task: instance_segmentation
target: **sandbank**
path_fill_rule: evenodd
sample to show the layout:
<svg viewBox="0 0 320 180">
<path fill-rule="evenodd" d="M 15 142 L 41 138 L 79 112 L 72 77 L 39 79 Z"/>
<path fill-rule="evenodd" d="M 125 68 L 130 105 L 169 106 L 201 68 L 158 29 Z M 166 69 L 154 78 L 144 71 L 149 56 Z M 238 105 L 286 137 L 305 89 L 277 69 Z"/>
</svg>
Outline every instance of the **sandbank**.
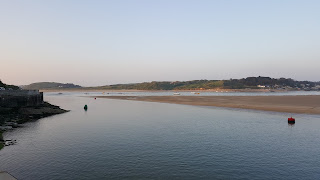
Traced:
<svg viewBox="0 0 320 180">
<path fill-rule="evenodd" d="M 153 102 L 168 103 L 189 105 L 204 106 L 226 107 L 231 108 L 237 108 L 258 110 L 269 111 L 281 112 L 292 113 L 315 114 L 320 114 L 320 95 L 302 95 L 298 96 L 94 96 L 100 98 L 104 98 L 124 100 L 144 101 Z"/>
</svg>

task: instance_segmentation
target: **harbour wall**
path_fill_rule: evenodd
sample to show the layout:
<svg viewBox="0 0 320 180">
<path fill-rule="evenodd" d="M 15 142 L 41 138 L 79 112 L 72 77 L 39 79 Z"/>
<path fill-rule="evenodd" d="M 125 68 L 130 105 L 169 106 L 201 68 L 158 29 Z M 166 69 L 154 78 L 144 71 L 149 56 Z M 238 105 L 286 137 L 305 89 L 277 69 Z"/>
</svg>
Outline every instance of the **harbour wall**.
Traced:
<svg viewBox="0 0 320 180">
<path fill-rule="evenodd" d="M 10 108 L 21 107 L 34 106 L 38 106 L 42 104 L 43 102 L 43 93 L 38 91 L 39 90 L 0 90 L 0 107 L 6 107 Z"/>
</svg>

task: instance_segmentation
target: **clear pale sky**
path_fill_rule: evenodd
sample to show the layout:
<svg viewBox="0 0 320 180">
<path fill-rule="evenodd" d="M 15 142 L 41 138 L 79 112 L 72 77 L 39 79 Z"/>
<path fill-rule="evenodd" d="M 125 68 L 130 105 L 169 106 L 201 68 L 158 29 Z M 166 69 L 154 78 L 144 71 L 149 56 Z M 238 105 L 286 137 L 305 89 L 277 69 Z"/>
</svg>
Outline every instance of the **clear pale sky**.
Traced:
<svg viewBox="0 0 320 180">
<path fill-rule="evenodd" d="M 210 0 L 115 0 L 111 1 L 103 0 L 99 1 L 83 0 L 55 0 L 51 1 L 35 0 L 14 1 L 8 0 L 0 0 L 0 79 L 6 83 L 21 85 L 42 81 L 69 82 L 85 86 L 102 85 L 118 83 L 157 81 L 240 78 L 250 76 L 270 76 L 275 78 L 284 77 L 300 80 L 320 81 L 320 1 L 302 0 L 250 0 L 222 0 L 218 1 Z"/>
</svg>

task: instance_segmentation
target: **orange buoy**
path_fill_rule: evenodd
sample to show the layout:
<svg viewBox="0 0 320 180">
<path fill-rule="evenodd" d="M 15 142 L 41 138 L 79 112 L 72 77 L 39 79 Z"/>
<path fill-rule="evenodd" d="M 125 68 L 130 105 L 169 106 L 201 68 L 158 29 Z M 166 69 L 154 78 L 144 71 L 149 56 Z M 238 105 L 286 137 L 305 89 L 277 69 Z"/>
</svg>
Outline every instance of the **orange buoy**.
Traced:
<svg viewBox="0 0 320 180">
<path fill-rule="evenodd" d="M 295 118 L 290 117 L 289 119 L 288 117 L 288 123 L 290 124 L 294 124 L 295 122 Z"/>
</svg>

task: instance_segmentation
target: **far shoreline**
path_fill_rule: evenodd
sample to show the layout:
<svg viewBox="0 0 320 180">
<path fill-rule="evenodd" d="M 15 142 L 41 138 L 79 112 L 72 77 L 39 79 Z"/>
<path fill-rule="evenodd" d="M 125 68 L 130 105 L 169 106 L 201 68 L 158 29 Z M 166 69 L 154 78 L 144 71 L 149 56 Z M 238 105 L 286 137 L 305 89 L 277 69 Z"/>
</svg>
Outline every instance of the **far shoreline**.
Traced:
<svg viewBox="0 0 320 180">
<path fill-rule="evenodd" d="M 290 90 L 272 89 L 215 89 L 195 90 L 148 90 L 128 89 L 117 90 L 113 89 L 96 89 L 76 88 L 72 88 L 68 89 L 64 88 L 62 89 L 41 89 L 38 91 L 43 92 L 88 92 L 250 92 L 254 93 L 255 92 L 289 92 L 304 91 L 302 90 Z"/>
</svg>

